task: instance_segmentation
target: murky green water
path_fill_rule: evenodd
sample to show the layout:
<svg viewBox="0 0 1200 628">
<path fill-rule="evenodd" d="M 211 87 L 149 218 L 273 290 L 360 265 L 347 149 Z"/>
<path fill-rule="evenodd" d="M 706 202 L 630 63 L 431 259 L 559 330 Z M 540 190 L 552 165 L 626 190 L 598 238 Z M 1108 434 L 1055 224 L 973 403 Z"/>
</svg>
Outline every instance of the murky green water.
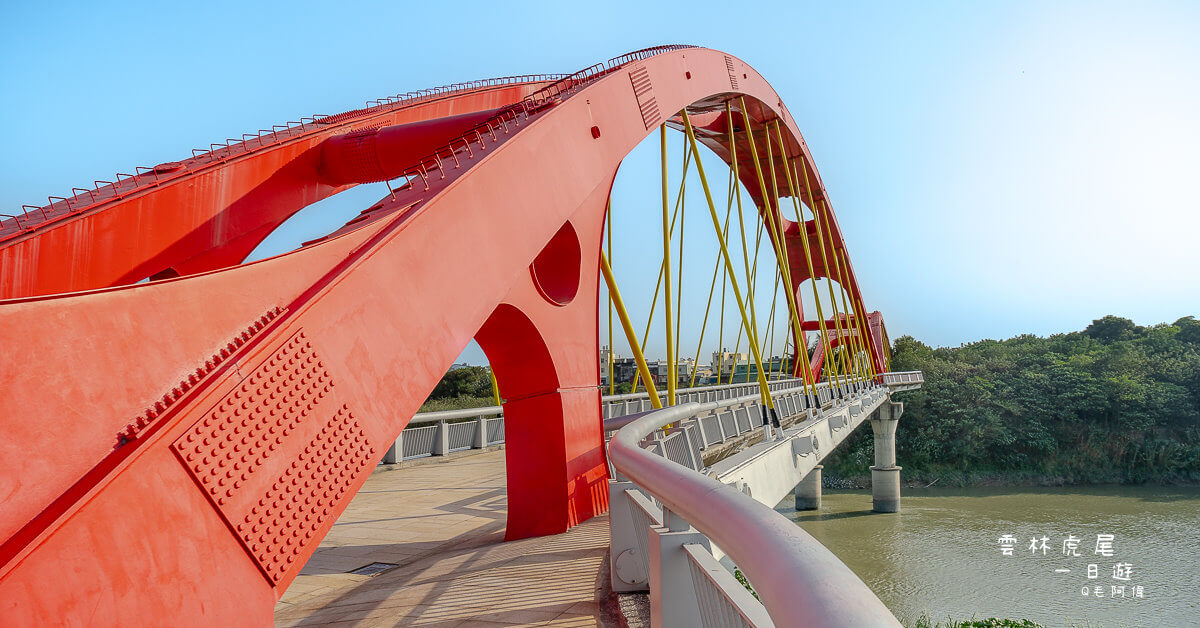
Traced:
<svg viewBox="0 0 1200 628">
<path fill-rule="evenodd" d="M 902 514 L 871 514 L 870 491 L 825 491 L 821 511 L 796 512 L 790 497 L 777 507 L 823 543 L 861 577 L 898 616 L 911 622 L 924 611 L 936 620 L 994 617 L 1025 618 L 1050 626 L 1200 626 L 1200 488 L 1100 487 L 1088 488 L 942 489 L 902 489 Z M 1112 556 L 1097 554 L 1097 535 L 1112 535 Z M 1064 555 L 1063 544 L 1070 534 L 1078 538 L 1078 556 Z M 1016 539 L 1011 555 L 1004 555 L 999 539 L 1008 533 Z M 1128 572 L 1114 570 L 1118 563 L 1130 565 Z M 1095 578 L 1088 578 L 1090 564 L 1096 565 Z M 1037 538 L 1036 551 L 1029 551 L 1032 538 Z M 1045 554 L 1041 547 L 1043 536 L 1047 537 Z"/>
</svg>

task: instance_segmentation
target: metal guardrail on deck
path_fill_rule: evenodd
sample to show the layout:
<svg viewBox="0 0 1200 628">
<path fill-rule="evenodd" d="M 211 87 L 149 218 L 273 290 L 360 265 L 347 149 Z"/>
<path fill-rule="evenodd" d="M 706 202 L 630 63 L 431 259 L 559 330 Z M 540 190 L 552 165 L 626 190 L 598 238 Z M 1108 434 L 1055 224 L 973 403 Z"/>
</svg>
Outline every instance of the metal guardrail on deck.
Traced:
<svg viewBox="0 0 1200 628">
<path fill-rule="evenodd" d="M 910 371 L 908 372 L 895 372 L 885 373 L 882 375 L 883 383 L 887 385 L 916 383 L 919 384 L 924 382 L 923 372 L 919 371 Z"/>
<path fill-rule="evenodd" d="M 665 604 L 672 616 L 666 625 L 740 626 L 771 626 L 775 623 L 821 626 L 862 625 L 899 626 L 894 617 L 862 581 L 822 545 L 788 519 L 735 488 L 708 477 L 702 454 L 708 448 L 751 435 L 762 427 L 762 401 L 757 383 L 748 383 L 677 390 L 679 405 L 652 411 L 647 393 L 605 396 L 601 400 L 609 449 L 611 509 L 614 542 L 622 525 L 621 537 L 632 538 L 639 560 L 622 560 L 614 544 L 614 573 L 629 582 L 647 583 L 652 593 L 652 611 L 661 622 Z M 891 391 L 918 388 L 924 380 L 921 372 L 881 373 L 881 383 L 861 382 L 842 390 L 825 381 L 817 385 L 814 396 L 799 378 L 768 383 L 782 428 L 826 417 L 840 430 L 837 420 L 848 421 L 841 413 L 876 404 Z M 503 408 L 490 407 L 416 414 L 383 462 L 449 453 L 459 449 L 484 447 L 504 442 Z M 743 569 L 762 597 L 761 603 L 716 559 L 714 544 Z M 815 453 L 797 445 L 798 456 Z"/>
<path fill-rule="evenodd" d="M 383 458 L 384 463 L 394 463 L 402 460 L 441 455 L 468 448 L 482 448 L 504 442 L 503 409 L 500 405 L 467 409 L 421 413 L 414 415 L 409 424 Z M 679 389 L 676 393 L 680 403 L 716 401 L 757 394 L 758 383 L 741 383 L 727 385 Z M 602 410 L 604 419 L 618 418 L 652 409 L 647 392 L 602 397 Z M 801 379 L 787 378 L 770 382 L 769 387 L 774 391 L 796 389 L 804 384 Z"/>
<path fill-rule="evenodd" d="M 682 404 L 632 417 L 621 426 L 609 442 L 609 459 L 619 478 L 610 485 L 610 521 L 614 537 L 628 533 L 617 528 L 631 525 L 641 558 L 633 560 L 614 559 L 614 574 L 628 580 L 631 570 L 646 569 L 645 580 L 651 593 L 651 611 L 656 626 L 772 626 L 777 621 L 782 625 L 831 626 L 900 626 L 896 619 L 868 587 L 833 554 L 786 517 L 738 490 L 698 471 L 695 465 L 677 464 L 664 446 L 663 427 L 673 425 L 671 439 L 702 423 L 704 416 L 718 415 L 740 404 L 754 403 L 753 396 L 720 402 Z M 828 408 L 824 403 L 798 409 L 814 419 L 826 409 L 837 411 L 883 394 L 880 386 L 869 385 L 859 388 Z M 715 543 L 743 570 L 762 598 L 761 604 L 717 561 L 712 548 Z"/>
</svg>

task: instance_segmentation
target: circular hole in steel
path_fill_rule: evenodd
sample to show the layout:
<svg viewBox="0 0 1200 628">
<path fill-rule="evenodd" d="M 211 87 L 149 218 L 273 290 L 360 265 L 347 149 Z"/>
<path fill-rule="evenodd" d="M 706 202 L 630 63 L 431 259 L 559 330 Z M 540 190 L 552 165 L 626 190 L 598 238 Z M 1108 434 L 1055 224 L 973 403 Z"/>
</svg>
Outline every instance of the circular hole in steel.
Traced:
<svg viewBox="0 0 1200 628">
<path fill-rule="evenodd" d="M 530 266 L 533 281 L 540 294 L 550 302 L 556 305 L 566 305 L 574 299 L 579 289 L 581 265 L 581 248 L 577 234 L 572 225 L 567 221 L 538 255 Z"/>
</svg>

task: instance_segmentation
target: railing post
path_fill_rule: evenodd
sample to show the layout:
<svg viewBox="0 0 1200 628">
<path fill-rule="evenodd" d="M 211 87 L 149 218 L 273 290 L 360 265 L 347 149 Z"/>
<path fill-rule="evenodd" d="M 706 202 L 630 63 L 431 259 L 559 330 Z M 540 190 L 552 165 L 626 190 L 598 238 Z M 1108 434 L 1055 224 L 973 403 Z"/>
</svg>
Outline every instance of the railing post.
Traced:
<svg viewBox="0 0 1200 628">
<path fill-rule="evenodd" d="M 473 448 L 480 449 L 486 448 L 488 445 L 487 434 L 487 420 L 484 415 L 481 415 L 476 418 L 476 432 L 473 444 L 472 443 Z"/>
<path fill-rule="evenodd" d="M 700 440 L 699 449 L 704 449 L 707 445 L 707 436 L 705 433 L 705 429 L 703 425 L 702 417 L 696 417 L 695 423 Z"/>
<path fill-rule="evenodd" d="M 652 626 L 666 628 L 689 628 L 705 625 L 700 614 L 700 601 L 697 597 L 692 579 L 688 555 L 683 546 L 688 543 L 701 545 L 711 552 L 711 543 L 704 535 L 694 530 L 683 518 L 664 507 L 664 528 L 652 528 L 650 532 L 649 563 L 650 593 Z"/>
<path fill-rule="evenodd" d="M 403 460 L 403 431 L 402 431 L 385 453 L 382 462 L 385 464 L 394 464 Z"/>
<path fill-rule="evenodd" d="M 434 442 L 432 455 L 437 456 L 446 456 L 449 452 L 448 423 L 444 420 L 439 420 L 437 426 L 437 430 L 434 437 Z"/>
<path fill-rule="evenodd" d="M 629 492 L 638 490 L 633 482 L 621 480 L 609 480 L 609 492 L 610 550 L 609 554 L 610 568 L 610 579 L 614 592 L 646 591 L 649 585 L 647 570 L 648 558 L 640 554 L 639 534 L 643 540 L 650 533 L 649 528 L 640 530 L 632 509 L 640 507 L 633 503 Z"/>
<path fill-rule="evenodd" d="M 695 446 L 692 435 L 693 431 L 690 425 L 683 427 L 682 432 L 692 470 L 699 471 L 703 466 L 703 462 L 699 453 L 699 449 Z M 698 425 L 698 420 L 694 422 Z"/>
</svg>

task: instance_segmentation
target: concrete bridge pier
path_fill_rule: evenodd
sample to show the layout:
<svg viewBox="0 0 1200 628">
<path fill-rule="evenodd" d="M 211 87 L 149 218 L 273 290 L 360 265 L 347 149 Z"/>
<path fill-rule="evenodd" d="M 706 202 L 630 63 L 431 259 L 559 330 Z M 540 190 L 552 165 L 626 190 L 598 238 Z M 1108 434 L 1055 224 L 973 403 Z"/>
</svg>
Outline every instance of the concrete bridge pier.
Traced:
<svg viewBox="0 0 1200 628">
<path fill-rule="evenodd" d="M 896 465 L 895 444 L 895 436 L 898 420 L 903 411 L 903 404 L 889 401 L 883 404 L 871 419 L 871 424 L 874 435 L 875 466 L 871 466 L 873 507 L 873 512 L 895 513 L 900 511 L 900 467 Z"/>
<path fill-rule="evenodd" d="M 809 510 L 818 510 L 821 504 L 822 486 L 822 473 L 823 465 L 816 465 L 795 488 L 795 507 L 796 511 Z"/>
</svg>

